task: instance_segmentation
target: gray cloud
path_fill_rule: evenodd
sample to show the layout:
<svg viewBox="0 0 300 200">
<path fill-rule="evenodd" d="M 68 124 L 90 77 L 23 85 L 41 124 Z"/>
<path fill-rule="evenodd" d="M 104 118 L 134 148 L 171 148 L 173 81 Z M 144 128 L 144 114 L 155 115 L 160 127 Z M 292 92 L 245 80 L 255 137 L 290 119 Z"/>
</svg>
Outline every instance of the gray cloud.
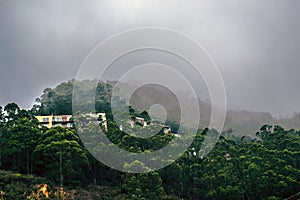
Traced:
<svg viewBox="0 0 300 200">
<path fill-rule="evenodd" d="M 30 107 L 35 98 L 39 96 L 45 87 L 52 87 L 60 82 L 73 78 L 84 58 L 94 46 L 113 34 L 132 28 L 151 26 L 171 28 L 189 35 L 205 46 L 218 65 L 223 76 L 228 96 L 228 103 L 231 108 L 265 111 L 275 114 L 287 114 L 300 111 L 300 94 L 299 90 L 300 82 L 299 74 L 300 46 L 300 14 L 299 10 L 300 4 L 299 0 L 270 0 L 264 1 L 252 0 L 240 1 L 236 0 L 222 1 L 211 0 L 203 1 L 156 0 L 146 1 L 135 0 L 127 1 L 61 1 L 57 0 L 49 1 L 11 1 L 0 1 L 0 81 L 0 104 L 4 105 L 9 102 L 14 101 L 26 108 Z"/>
</svg>

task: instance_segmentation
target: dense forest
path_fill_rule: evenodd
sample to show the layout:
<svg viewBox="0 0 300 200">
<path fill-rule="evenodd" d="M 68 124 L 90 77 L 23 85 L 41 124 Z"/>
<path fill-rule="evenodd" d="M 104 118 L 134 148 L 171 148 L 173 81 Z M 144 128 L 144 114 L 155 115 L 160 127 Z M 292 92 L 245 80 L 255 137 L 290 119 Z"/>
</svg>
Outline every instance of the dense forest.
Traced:
<svg viewBox="0 0 300 200">
<path fill-rule="evenodd" d="M 63 114 L 72 114 L 72 96 L 73 80 L 61 84 L 54 89 L 46 88 L 31 110 L 24 110 L 14 103 L 10 103 L 0 109 L 0 170 L 0 199 L 47 199 L 46 194 L 38 194 L 40 185 L 46 184 L 50 199 L 209 199 L 298 199 L 297 195 L 300 191 L 300 131 L 292 129 L 287 130 L 278 125 L 264 125 L 255 133 L 245 136 L 237 135 L 230 129 L 223 132 L 213 150 L 204 158 L 199 157 L 199 151 L 202 143 L 209 130 L 205 127 L 200 128 L 192 144 L 178 160 L 167 167 L 159 170 L 141 174 L 124 173 L 105 166 L 94 158 L 83 146 L 75 128 L 68 128 L 56 127 L 52 128 L 40 127 L 34 115 Z M 138 152 L 156 149 L 169 142 L 175 136 L 161 132 L 151 138 L 152 141 L 141 141 L 121 131 L 114 121 L 110 108 L 110 94 L 112 86 L 106 83 L 100 83 L 96 89 L 96 112 L 106 112 L 108 121 L 107 137 L 121 148 Z M 82 106 L 88 103 L 84 101 L 84 93 L 92 87 L 91 81 L 82 81 L 86 91 L 82 91 L 83 99 Z M 145 113 L 139 113 L 131 110 L 132 115 L 147 117 Z M 170 120 L 168 123 L 175 131 L 178 125 Z M 134 167 L 141 164 L 133 161 L 126 167 Z"/>
</svg>

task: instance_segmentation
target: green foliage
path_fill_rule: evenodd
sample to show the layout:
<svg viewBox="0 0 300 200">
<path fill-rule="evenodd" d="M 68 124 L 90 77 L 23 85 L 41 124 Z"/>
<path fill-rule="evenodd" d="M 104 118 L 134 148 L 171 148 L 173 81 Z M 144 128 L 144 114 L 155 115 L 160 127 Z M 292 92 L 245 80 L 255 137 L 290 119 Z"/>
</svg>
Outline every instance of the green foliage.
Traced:
<svg viewBox="0 0 300 200">
<path fill-rule="evenodd" d="M 68 129 L 57 127 L 49 129 L 45 128 L 39 128 L 37 121 L 32 115 L 33 111 L 29 112 L 21 109 L 16 104 L 12 103 L 0 109 L 0 165 L 2 169 L 14 171 L 14 178 L 8 178 L 0 172 L 0 191 L 5 192 L 7 199 L 22 199 L 31 191 L 35 184 L 46 182 L 46 179 L 37 181 L 30 175 L 24 176 L 16 173 L 34 174 L 44 177 L 50 182 L 70 188 L 79 187 L 74 194 L 83 199 L 93 198 L 91 199 L 282 199 L 290 197 L 300 191 L 300 132 L 293 129 L 286 130 L 279 126 L 264 125 L 257 134 L 256 138 L 247 137 L 239 138 L 234 137 L 232 130 L 228 130 L 221 136 L 211 152 L 205 157 L 201 159 L 199 151 L 204 139 L 216 131 L 207 129 L 198 132 L 192 144 L 184 154 L 178 160 L 167 167 L 155 172 L 151 172 L 143 174 L 136 174 L 122 173 L 105 166 L 86 151 L 74 129 Z M 108 122 L 109 129 L 106 134 L 109 139 L 119 147 L 132 152 L 147 152 L 156 150 L 169 143 L 174 136 L 160 132 L 148 139 L 138 138 L 131 136 L 144 127 L 138 127 L 131 130 L 130 135 L 122 132 L 114 121 L 110 118 Z M 47 89 L 36 112 L 50 114 L 52 109 L 56 114 L 66 111 L 50 98 L 60 96 L 57 91 L 70 92 L 71 83 L 65 83 L 56 91 Z M 107 101 L 100 95 L 109 95 L 110 87 L 104 84 L 100 84 L 97 89 L 99 93 L 99 110 L 107 112 L 107 115 L 111 115 L 109 108 L 105 108 Z M 138 168 L 148 169 L 146 165 L 138 161 L 133 161 L 122 166 L 129 171 Z M 97 193 L 95 188 L 99 188 L 103 193 Z M 135 115 L 135 111 L 131 109 L 131 114 Z M 65 102 L 60 97 L 57 101 Z M 87 85 L 92 84 L 86 80 Z M 152 132 L 146 127 L 146 131 Z M 70 191 L 65 195 L 71 195 Z"/>
<path fill-rule="evenodd" d="M 126 174 L 124 180 L 124 182 L 122 186 L 128 199 L 137 199 L 135 200 L 144 199 L 150 199 L 157 200 L 162 199 L 164 194 L 164 190 L 162 185 L 162 181 L 158 172 L 150 172 L 149 173 L 139 174 Z"/>
<path fill-rule="evenodd" d="M 8 104 L 5 108 L 7 115 L 5 116 L 7 120 L 2 126 L 1 141 L 0 139 L 1 147 L 1 164 L 3 167 L 3 169 L 7 169 L 16 170 L 22 173 L 32 173 L 33 166 L 32 163 L 33 159 L 32 154 L 37 143 L 38 139 L 38 135 L 40 131 L 38 127 L 37 120 L 26 111 L 20 109 L 14 104 Z"/>
<path fill-rule="evenodd" d="M 36 165 L 43 170 L 39 172 L 41 176 L 42 175 L 60 182 L 61 187 L 63 184 L 64 180 L 70 183 L 76 183 L 76 180 L 80 181 L 78 177 L 82 176 L 85 171 L 89 168 L 89 163 L 87 153 L 80 144 L 79 137 L 72 130 L 60 127 L 56 127 L 51 129 L 50 129 L 43 134 L 40 141 L 36 147 L 34 152 L 37 158 Z"/>
<path fill-rule="evenodd" d="M 95 111 L 93 110 L 89 110 L 92 104 L 91 100 L 87 99 L 87 94 L 91 94 L 91 93 L 95 95 L 95 107 L 98 112 L 112 113 L 110 111 L 111 85 L 100 82 L 96 80 L 85 80 L 77 83 L 77 85 L 73 85 L 75 84 L 74 80 L 69 80 L 71 81 L 61 83 L 55 88 L 46 88 L 40 98 L 36 98 L 36 102 L 30 112 L 35 115 L 61 115 L 72 114 L 72 96 L 74 87 L 76 88 L 80 88 L 79 96 L 75 97 L 78 101 L 79 104 L 78 107 L 85 111 Z M 94 88 L 95 84 L 97 87 L 94 92 Z M 110 115 L 107 116 L 110 117 Z"/>
</svg>

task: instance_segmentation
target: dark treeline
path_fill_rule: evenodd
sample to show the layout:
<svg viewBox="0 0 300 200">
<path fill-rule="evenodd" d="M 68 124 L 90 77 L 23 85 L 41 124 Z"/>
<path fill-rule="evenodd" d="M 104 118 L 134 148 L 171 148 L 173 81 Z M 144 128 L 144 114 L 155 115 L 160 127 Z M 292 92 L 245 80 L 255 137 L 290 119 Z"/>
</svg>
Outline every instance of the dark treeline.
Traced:
<svg viewBox="0 0 300 200">
<path fill-rule="evenodd" d="M 93 199 L 248 199 L 284 199 L 300 192 L 300 132 L 293 129 L 285 130 L 279 126 L 263 125 L 254 138 L 248 137 L 236 137 L 230 130 L 222 133 L 217 143 L 211 152 L 204 158 L 199 158 L 199 149 L 209 129 L 199 130 L 192 144 L 184 154 L 178 160 L 167 167 L 160 170 L 142 174 L 123 173 L 105 166 L 94 158 L 84 147 L 75 129 L 58 127 L 48 129 L 44 127 L 39 128 L 38 123 L 34 115 L 53 114 L 71 114 L 71 100 L 69 95 L 65 96 L 67 90 L 72 86 L 72 82 L 68 82 L 61 85 L 59 90 L 46 89 L 41 97 L 37 100 L 37 104 L 29 111 L 21 109 L 13 102 L 0 109 L 0 169 L 23 174 L 32 174 L 45 178 L 55 185 L 67 188 L 88 188 L 92 186 L 102 187 L 107 189 L 105 194 L 110 193 L 109 198 L 103 194 Z M 152 141 L 136 139 L 121 131 L 117 125 L 112 119 L 108 100 L 111 86 L 101 85 L 97 87 L 96 111 L 108 113 L 108 128 L 107 137 L 121 148 L 136 152 L 151 151 L 159 148 L 170 141 L 174 136 L 160 132 L 151 138 Z M 141 163 L 135 162 L 127 163 L 127 167 L 134 167 Z M 0 191 L 5 193 L 6 187 L 0 180 Z M 23 199 L 20 197 L 11 197 L 3 195 L 7 199 Z M 88 80 L 85 84 L 89 85 Z"/>
<path fill-rule="evenodd" d="M 10 103 L 1 112 L 1 142 L 0 163 L 1 169 L 13 171 L 25 174 L 33 174 L 44 177 L 58 185 L 63 185 L 67 187 L 84 187 L 92 184 L 106 186 L 118 193 L 118 199 L 202 199 L 279 199 L 286 198 L 300 191 L 300 132 L 293 130 L 285 130 L 278 126 L 272 127 L 265 124 L 257 134 L 257 139 L 242 138 L 238 139 L 233 137 L 230 133 L 223 134 L 210 154 L 203 159 L 198 158 L 197 153 L 205 136 L 206 129 L 200 132 L 187 152 L 176 162 L 161 170 L 144 174 L 132 174 L 122 173 L 107 167 L 93 158 L 84 148 L 75 130 L 58 127 L 48 129 L 44 127 L 39 129 L 37 120 L 27 110 L 21 110 L 16 104 Z M 128 136 L 120 131 L 117 126 L 112 126 L 107 134 L 116 141 L 119 141 L 118 145 L 122 148 L 122 140 L 134 144 Z M 169 135 L 158 134 L 157 139 L 168 139 Z M 132 148 L 140 148 L 133 145 Z"/>
</svg>

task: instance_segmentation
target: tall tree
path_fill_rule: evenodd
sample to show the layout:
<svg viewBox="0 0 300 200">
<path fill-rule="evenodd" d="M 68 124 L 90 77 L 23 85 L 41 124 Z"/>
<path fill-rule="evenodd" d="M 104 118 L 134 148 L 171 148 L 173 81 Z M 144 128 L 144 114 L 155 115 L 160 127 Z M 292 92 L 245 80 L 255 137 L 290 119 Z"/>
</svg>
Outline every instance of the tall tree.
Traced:
<svg viewBox="0 0 300 200">
<path fill-rule="evenodd" d="M 37 173 L 40 173 L 59 182 L 62 187 L 65 181 L 69 183 L 76 180 L 84 179 L 84 174 L 89 167 L 89 163 L 87 153 L 84 149 L 79 142 L 79 138 L 72 130 L 60 127 L 56 127 L 50 129 L 43 135 L 41 140 L 35 149 L 35 153 L 38 158 L 37 165 L 43 169 Z"/>
<path fill-rule="evenodd" d="M 11 103 L 5 106 L 6 116 L 5 114 L 6 121 L 2 124 L 1 145 L 1 152 L 3 168 L 11 170 L 15 170 L 24 173 L 32 173 L 33 164 L 32 163 L 32 153 L 34 150 L 37 143 L 39 132 L 38 123 L 36 119 L 32 116 L 25 110 L 21 110 L 16 103 Z"/>
</svg>

